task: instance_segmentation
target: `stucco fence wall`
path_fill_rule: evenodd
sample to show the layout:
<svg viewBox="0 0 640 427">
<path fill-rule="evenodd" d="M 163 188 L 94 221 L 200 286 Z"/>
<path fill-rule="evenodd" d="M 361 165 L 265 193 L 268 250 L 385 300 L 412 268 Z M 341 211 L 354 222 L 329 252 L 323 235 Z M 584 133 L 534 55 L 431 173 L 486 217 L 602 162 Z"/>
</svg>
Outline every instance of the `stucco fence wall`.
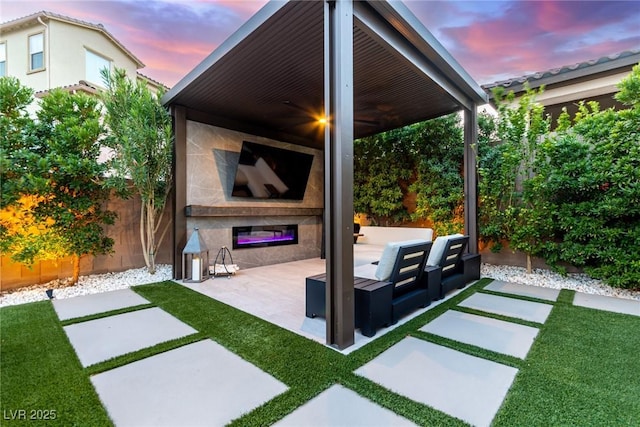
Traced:
<svg viewBox="0 0 640 427">
<path fill-rule="evenodd" d="M 114 239 L 113 253 L 109 255 L 101 255 L 96 257 L 88 256 L 81 257 L 80 268 L 80 276 L 113 272 L 117 272 L 145 266 L 140 240 L 139 223 L 141 205 L 139 197 L 124 200 L 114 197 L 107 204 L 108 209 L 118 212 L 118 217 L 114 225 L 107 227 L 107 235 Z M 22 264 L 12 262 L 8 256 L 1 256 L 0 261 L 0 291 L 6 291 L 32 285 L 44 283 L 57 279 L 64 279 L 72 276 L 72 263 L 71 258 L 66 258 L 55 261 L 45 261 L 34 264 L 31 269 Z M 159 251 L 155 262 L 159 264 L 172 264 L 172 244 L 171 227 L 169 227 Z M 171 220 L 171 202 L 169 201 L 163 217 L 162 227 Z"/>
</svg>

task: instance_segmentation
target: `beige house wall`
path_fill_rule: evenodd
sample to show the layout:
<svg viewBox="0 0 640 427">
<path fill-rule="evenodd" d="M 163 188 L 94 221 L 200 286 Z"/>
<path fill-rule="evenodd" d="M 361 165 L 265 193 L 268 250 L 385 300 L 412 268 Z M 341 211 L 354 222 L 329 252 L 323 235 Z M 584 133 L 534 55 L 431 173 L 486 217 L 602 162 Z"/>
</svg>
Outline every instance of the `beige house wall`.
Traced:
<svg viewBox="0 0 640 427">
<path fill-rule="evenodd" d="M 138 64 L 124 51 L 103 33 L 95 29 L 54 19 L 50 19 L 45 22 L 46 26 L 34 21 L 29 27 L 13 28 L 9 31 L 3 31 L 0 35 L 0 43 L 5 42 L 7 47 L 7 75 L 18 78 L 22 84 L 35 90 L 37 92 L 77 84 L 82 80 L 87 80 L 86 65 L 86 52 L 91 51 L 111 61 L 111 67 L 124 68 L 131 79 L 137 79 L 137 72 Z M 28 36 L 44 32 L 44 70 L 29 72 L 29 63 Z M 103 86 L 102 81 L 89 81 L 93 85 Z"/>
<path fill-rule="evenodd" d="M 543 105 L 549 105 L 562 104 L 599 96 L 618 92 L 617 85 L 630 74 L 627 72 L 617 74 L 596 78 L 590 80 L 577 82 L 572 84 L 560 87 L 546 88 L 543 94 L 539 95 L 536 99 Z"/>
</svg>

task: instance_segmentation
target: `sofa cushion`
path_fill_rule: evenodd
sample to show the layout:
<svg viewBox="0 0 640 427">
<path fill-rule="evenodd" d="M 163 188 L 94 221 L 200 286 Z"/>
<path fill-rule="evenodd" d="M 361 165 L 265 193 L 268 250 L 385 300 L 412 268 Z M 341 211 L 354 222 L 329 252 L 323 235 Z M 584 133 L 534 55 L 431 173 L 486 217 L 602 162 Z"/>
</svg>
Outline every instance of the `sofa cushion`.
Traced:
<svg viewBox="0 0 640 427">
<path fill-rule="evenodd" d="M 457 237 L 463 237 L 463 234 L 454 234 L 450 235 L 440 236 L 439 235 L 433 243 L 432 247 L 427 260 L 427 265 L 432 266 L 438 266 L 441 259 L 447 243 L 449 239 Z"/>
<path fill-rule="evenodd" d="M 389 242 L 386 244 L 377 267 L 375 274 L 375 279 L 382 281 L 388 281 L 391 275 L 398 255 L 399 249 L 401 246 L 405 246 L 427 242 L 427 240 L 419 239 L 410 240 L 395 242 Z"/>
<path fill-rule="evenodd" d="M 432 239 L 433 230 L 429 228 L 405 227 L 392 227 L 370 226 L 362 226 L 359 233 L 363 235 L 358 238 L 358 244 L 365 244 L 384 245 L 388 242 L 393 242 L 417 239 L 431 241 Z"/>
</svg>

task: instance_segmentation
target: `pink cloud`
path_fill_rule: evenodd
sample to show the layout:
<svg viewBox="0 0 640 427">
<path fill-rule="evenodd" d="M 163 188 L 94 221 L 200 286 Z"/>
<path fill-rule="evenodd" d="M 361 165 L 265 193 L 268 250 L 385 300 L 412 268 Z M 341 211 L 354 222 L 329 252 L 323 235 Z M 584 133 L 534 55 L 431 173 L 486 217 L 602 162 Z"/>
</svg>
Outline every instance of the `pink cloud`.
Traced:
<svg viewBox="0 0 640 427">
<path fill-rule="evenodd" d="M 548 0 L 544 1 L 407 1 L 407 5 L 471 75 L 481 84 L 595 58 L 625 50 L 640 48 L 640 9 L 637 2 L 577 1 Z M 158 0 L 62 1 L 58 0 L 24 1 L 2 0 L 2 20 L 10 20 L 42 10 L 47 10 L 94 23 L 100 23 L 146 65 L 142 73 L 171 86 L 184 76 L 265 4 L 267 0 Z"/>
</svg>

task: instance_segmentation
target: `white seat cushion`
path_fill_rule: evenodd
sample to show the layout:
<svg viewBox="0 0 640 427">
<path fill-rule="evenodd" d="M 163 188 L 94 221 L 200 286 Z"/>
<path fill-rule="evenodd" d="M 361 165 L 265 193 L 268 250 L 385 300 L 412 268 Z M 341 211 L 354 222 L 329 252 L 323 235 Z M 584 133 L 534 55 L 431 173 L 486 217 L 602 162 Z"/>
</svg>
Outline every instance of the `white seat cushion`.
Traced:
<svg viewBox="0 0 640 427">
<path fill-rule="evenodd" d="M 433 244 L 427 261 L 427 265 L 432 266 L 438 266 L 441 259 L 444 251 L 449 239 L 459 237 L 463 237 L 463 234 L 454 234 L 450 235 L 442 236 L 437 237 Z"/>
<path fill-rule="evenodd" d="M 382 281 L 386 281 L 390 278 L 400 247 L 429 242 L 427 240 L 417 239 L 415 240 L 410 240 L 395 242 L 390 242 L 386 244 L 375 273 L 375 279 Z"/>
</svg>

